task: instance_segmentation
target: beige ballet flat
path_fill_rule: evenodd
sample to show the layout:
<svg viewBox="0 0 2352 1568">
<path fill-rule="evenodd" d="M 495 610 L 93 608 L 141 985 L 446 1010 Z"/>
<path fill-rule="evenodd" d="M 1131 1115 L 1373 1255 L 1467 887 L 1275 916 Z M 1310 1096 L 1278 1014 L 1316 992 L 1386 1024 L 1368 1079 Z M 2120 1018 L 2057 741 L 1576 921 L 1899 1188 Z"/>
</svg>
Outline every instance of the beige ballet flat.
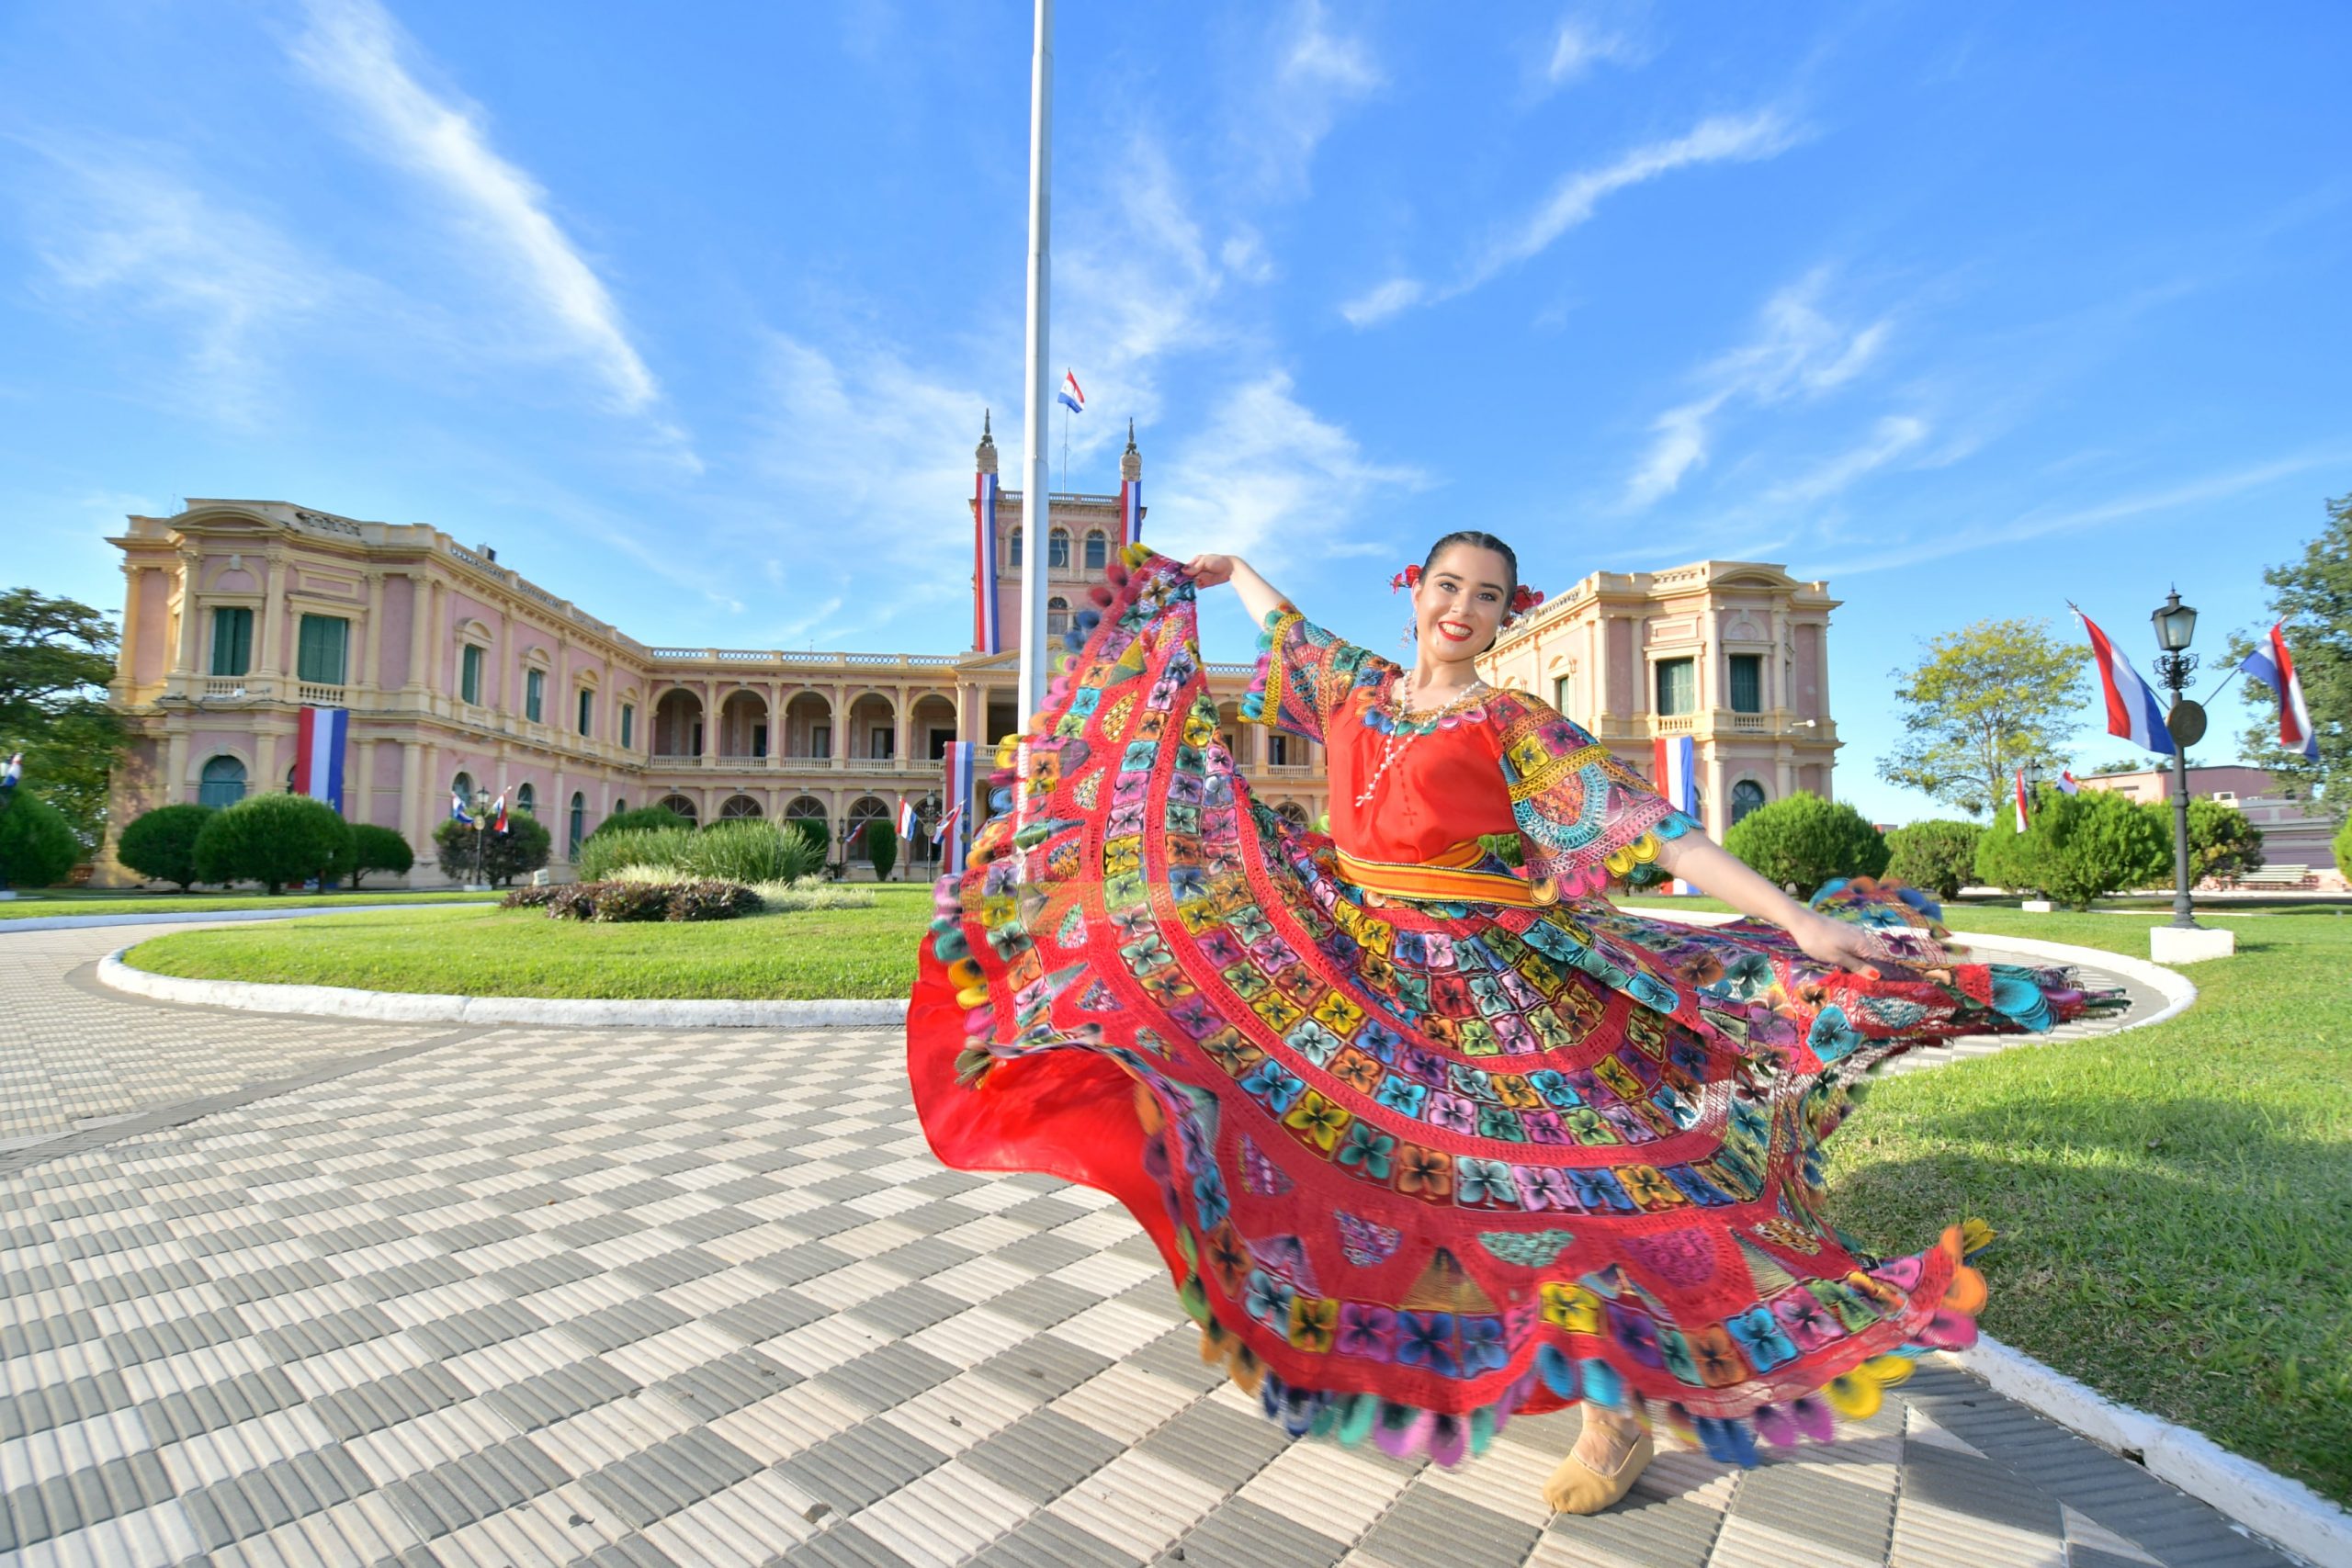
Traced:
<svg viewBox="0 0 2352 1568">
<path fill-rule="evenodd" d="M 1640 1431 L 1613 1472 L 1603 1475 L 1570 1454 L 1554 1472 L 1542 1489 L 1546 1502 L 1557 1512 L 1577 1515 L 1593 1515 L 1607 1509 L 1626 1495 L 1654 1456 L 1655 1448 L 1649 1432 Z"/>
</svg>

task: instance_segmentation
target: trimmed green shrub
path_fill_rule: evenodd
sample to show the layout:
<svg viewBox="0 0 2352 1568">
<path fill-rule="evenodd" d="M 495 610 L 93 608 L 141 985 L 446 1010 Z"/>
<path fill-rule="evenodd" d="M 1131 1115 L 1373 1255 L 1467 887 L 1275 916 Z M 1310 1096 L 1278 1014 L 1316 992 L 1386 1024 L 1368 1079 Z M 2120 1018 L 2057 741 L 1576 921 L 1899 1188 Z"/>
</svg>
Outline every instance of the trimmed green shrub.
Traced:
<svg viewBox="0 0 2352 1568">
<path fill-rule="evenodd" d="M 886 820 L 876 819 L 868 822 L 864 831 L 864 847 L 866 857 L 874 867 L 877 882 L 888 880 L 897 862 L 899 840 L 891 824 Z"/>
<path fill-rule="evenodd" d="M 1894 829 L 1885 838 L 1891 853 L 1886 874 L 1906 885 L 1935 893 L 1939 898 L 1950 899 L 1974 878 L 1977 842 L 1984 830 L 1977 823 L 1956 819 L 1929 819 Z"/>
<path fill-rule="evenodd" d="M 1728 830 L 1724 847 L 1768 880 L 1807 896 L 1835 877 L 1878 876 L 1886 871 L 1892 852 L 1885 838 L 1849 804 L 1831 803 L 1809 792 L 1800 791 L 1755 809 Z"/>
<path fill-rule="evenodd" d="M 414 853 L 404 837 L 396 830 L 373 824 L 354 825 L 354 852 L 350 871 L 350 884 L 356 890 L 365 874 L 373 871 L 400 875 L 413 868 Z"/>
<path fill-rule="evenodd" d="M 2348 877 L 2352 877 L 2352 818 L 2348 818 L 2339 829 L 2333 841 L 2333 851 L 2337 869 Z"/>
<path fill-rule="evenodd" d="M 664 830 L 689 831 L 695 825 L 662 805 L 630 809 L 611 814 L 588 835 L 588 841 L 616 832 Z"/>
<path fill-rule="evenodd" d="M 492 886 L 500 886 L 548 865 L 552 840 L 548 829 L 531 816 L 517 812 L 509 816 L 509 831 L 504 835 L 489 832 L 488 829 L 445 819 L 435 829 L 434 836 L 437 863 L 443 874 L 459 882 L 469 881 L 473 875 L 477 830 L 487 835 L 481 847 L 483 875 Z"/>
<path fill-rule="evenodd" d="M 2191 886 L 2207 878 L 2231 879 L 2261 868 L 2264 862 L 2262 831 L 2237 807 L 2209 797 L 2192 796 L 2188 803 Z M 2168 844 L 2172 839 L 2175 822 L 2170 800 L 2150 804 L 2162 818 Z"/>
<path fill-rule="evenodd" d="M 68 818 L 56 807 L 20 787 L 7 793 L 6 805 L 0 807 L 0 883 L 20 887 L 44 887 L 64 880 L 80 859 L 84 849 Z"/>
<path fill-rule="evenodd" d="M 176 804 L 148 810 L 124 827 L 116 848 L 116 859 L 146 880 L 175 883 L 185 893 L 198 881 L 194 853 L 197 838 L 216 809 L 200 804 Z"/>
<path fill-rule="evenodd" d="M 300 883 L 316 876 L 331 877 L 351 852 L 351 827 L 326 803 L 293 794 L 273 793 L 250 796 L 215 813 L 198 833 L 192 852 L 198 879 L 209 883 L 256 882 L 275 896 L 288 883 Z"/>
<path fill-rule="evenodd" d="M 821 846 L 812 846 L 805 835 L 789 826 L 754 819 L 718 822 L 696 833 L 683 833 L 666 829 L 630 829 L 586 841 L 575 858 L 575 871 L 583 881 L 605 880 L 628 868 L 641 867 L 676 874 L 673 880 L 716 880 L 745 885 L 796 881 L 817 871 L 822 863 Z"/>
<path fill-rule="evenodd" d="M 1982 881 L 2013 889 L 2037 891 L 2074 908 L 2087 908 L 2092 900 L 2118 890 L 2159 885 L 2170 878 L 2171 835 L 2154 812 L 2113 791 L 2086 789 L 2075 795 L 2039 790 L 2030 804 L 2028 832 L 2020 834 L 1996 821 L 1980 841 L 1977 867 Z"/>
<path fill-rule="evenodd" d="M 806 818 L 785 818 L 781 825 L 786 831 L 796 833 L 806 840 L 816 858 L 816 863 L 821 865 L 825 858 L 828 845 L 825 828 L 822 822 Z"/>
</svg>

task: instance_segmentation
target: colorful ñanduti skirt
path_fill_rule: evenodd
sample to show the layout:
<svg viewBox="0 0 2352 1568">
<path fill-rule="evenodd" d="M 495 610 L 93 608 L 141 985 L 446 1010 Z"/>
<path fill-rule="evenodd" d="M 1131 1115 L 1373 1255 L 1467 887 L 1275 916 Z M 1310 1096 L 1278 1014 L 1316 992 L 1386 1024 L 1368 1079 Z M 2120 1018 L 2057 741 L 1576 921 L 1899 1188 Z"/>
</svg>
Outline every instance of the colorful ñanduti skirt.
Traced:
<svg viewBox="0 0 2352 1568">
<path fill-rule="evenodd" d="M 1905 1047 L 1966 1032 L 2041 1028 L 2096 1005 L 2057 972 L 1951 962 L 1932 907 L 1908 891 L 1852 884 L 1819 904 L 1881 932 L 1881 978 L 1824 969 L 1775 928 L 1746 921 L 1710 930 L 1639 918 L 1598 898 L 1543 908 L 1378 901 L 1340 879 L 1332 843 L 1258 806 L 1221 745 L 1197 650 L 1192 586 L 1171 562 L 1136 555 L 1117 566 L 1032 742 L 1025 804 L 983 829 L 967 875 L 944 881 L 908 1023 L 915 1104 L 939 1157 L 961 1168 L 1052 1172 L 1118 1197 L 1158 1243 L 1205 1344 L 1283 1425 L 1454 1461 L 1517 1411 L 1649 1401 L 1724 1459 L 1752 1461 L 1755 1439 L 1828 1438 L 1833 1410 L 1866 1415 L 1920 1348 L 1969 1344 L 1985 1292 L 1959 1226 L 1915 1254 L 1877 1258 L 1823 1219 L 1822 1141 L 1849 1111 L 1859 1075 Z"/>
</svg>

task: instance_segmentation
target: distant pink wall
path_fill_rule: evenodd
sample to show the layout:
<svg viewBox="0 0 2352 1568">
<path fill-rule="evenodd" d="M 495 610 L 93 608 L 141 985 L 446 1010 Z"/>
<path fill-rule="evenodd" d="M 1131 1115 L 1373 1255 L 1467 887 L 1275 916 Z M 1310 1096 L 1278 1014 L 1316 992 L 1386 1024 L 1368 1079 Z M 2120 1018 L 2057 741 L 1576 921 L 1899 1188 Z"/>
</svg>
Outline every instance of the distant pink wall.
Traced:
<svg viewBox="0 0 2352 1568">
<path fill-rule="evenodd" d="M 415 594 L 420 584 L 411 579 L 397 577 L 386 581 L 379 632 L 379 660 L 375 678 L 379 686 L 395 690 L 406 683 L 416 619 Z"/>
<path fill-rule="evenodd" d="M 165 571 L 141 570 L 136 578 L 137 649 L 134 679 L 142 682 L 160 681 L 169 671 L 175 653 L 171 636 L 172 629 L 168 601 L 173 581 Z"/>
<path fill-rule="evenodd" d="M 1793 628 L 1795 652 L 1793 690 L 1790 695 L 1790 705 L 1796 716 L 1819 717 L 1826 713 L 1826 694 L 1822 691 L 1821 631 L 1817 626 L 1801 625 Z"/>
</svg>

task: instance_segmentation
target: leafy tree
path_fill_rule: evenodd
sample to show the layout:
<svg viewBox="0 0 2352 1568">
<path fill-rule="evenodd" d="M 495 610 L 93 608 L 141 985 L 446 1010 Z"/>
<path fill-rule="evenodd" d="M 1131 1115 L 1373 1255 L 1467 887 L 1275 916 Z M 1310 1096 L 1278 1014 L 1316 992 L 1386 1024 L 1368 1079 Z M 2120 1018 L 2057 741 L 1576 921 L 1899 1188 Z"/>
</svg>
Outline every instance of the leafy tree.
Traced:
<svg viewBox="0 0 2352 1568">
<path fill-rule="evenodd" d="M 0 885 L 43 888 L 64 879 L 80 858 L 84 848 L 64 814 L 47 801 L 18 787 L 0 796 Z"/>
<path fill-rule="evenodd" d="M 2075 908 L 2087 908 L 2092 900 L 2117 890 L 2158 885 L 2168 877 L 2171 865 L 2171 836 L 2154 811 L 2112 791 L 2085 790 L 2074 795 L 2042 788 L 2030 799 L 2028 832 L 2019 835 L 1998 821 L 1983 835 L 1978 847 L 1977 874 L 1981 881 L 2019 891 L 2034 891 Z"/>
<path fill-rule="evenodd" d="M 2352 819 L 2347 819 L 2336 835 L 2333 843 L 2333 851 L 2337 869 L 2348 877 L 2352 877 Z"/>
<path fill-rule="evenodd" d="M 2191 886 L 2209 877 L 2232 878 L 2260 868 L 2264 862 L 2262 831 L 2237 807 L 2209 797 L 2191 796 L 2188 804 Z M 2149 804 L 2162 818 L 2167 844 L 2172 840 L 2175 820 L 2170 800 Z"/>
<path fill-rule="evenodd" d="M 0 591 L 0 759 L 18 750 L 25 753 L 26 790 L 36 791 L 62 812 L 86 851 L 97 845 L 105 827 L 108 775 L 123 747 L 121 723 L 107 705 L 106 688 L 115 672 L 116 629 L 104 614 L 71 599 L 46 597 L 28 588 Z"/>
<path fill-rule="evenodd" d="M 609 816 L 587 836 L 592 840 L 609 832 L 667 829 L 686 830 L 695 825 L 664 806 L 652 806 L 615 813 Z"/>
<path fill-rule="evenodd" d="M 1755 809 L 1729 829 L 1724 847 L 1770 882 L 1809 894 L 1833 878 L 1860 875 L 1875 876 L 1886 871 L 1891 852 L 1886 839 L 1849 804 L 1829 802 L 1809 792 L 1799 791 Z"/>
<path fill-rule="evenodd" d="M 1945 818 L 1928 820 L 1895 829 L 1885 836 L 1891 852 L 1887 874 L 1910 886 L 1934 892 L 1939 897 L 1950 899 L 1974 878 L 1977 841 L 1985 829 L 1974 822 Z"/>
<path fill-rule="evenodd" d="M 300 883 L 315 876 L 331 878 L 351 852 L 352 829 L 329 805 L 306 796 L 275 792 L 254 795 L 216 812 L 198 834 L 192 855 L 198 880 L 213 883 L 258 882 L 275 896 L 288 883 Z"/>
<path fill-rule="evenodd" d="M 2306 545 L 2301 559 L 2265 570 L 2272 618 L 2283 623 L 2320 748 L 2315 762 L 2278 744 L 2277 694 L 2251 682 L 2247 703 L 2267 716 L 2245 733 L 2245 753 L 2250 761 L 2272 773 L 2296 799 L 2322 795 L 2340 818 L 2352 799 L 2352 493 L 2327 501 L 2327 523 L 2317 538 Z M 2234 637 L 2228 657 L 2233 665 L 2253 646 L 2254 638 Z"/>
<path fill-rule="evenodd" d="M 1881 777 L 1973 814 L 1985 813 L 2002 795 L 2018 767 L 2058 770 L 2070 759 L 2066 742 L 2086 697 L 2086 650 L 2054 636 L 2045 619 L 1982 620 L 1928 641 L 1928 654 L 1914 669 L 1895 671 L 1906 739 L 1877 768 Z"/>
<path fill-rule="evenodd" d="M 785 818 L 782 825 L 786 830 L 796 832 L 805 840 L 813 851 L 818 863 L 821 863 L 826 858 L 827 844 L 824 826 L 820 821 L 806 818 Z"/>
<path fill-rule="evenodd" d="M 881 819 L 868 821 L 864 833 L 864 846 L 866 856 L 874 867 L 877 882 L 888 880 L 897 861 L 898 839 L 891 823 Z"/>
<path fill-rule="evenodd" d="M 349 870 L 351 886 L 357 889 L 364 875 L 374 871 L 401 875 L 413 867 L 414 853 L 404 837 L 394 829 L 372 824 L 361 824 L 353 826 L 354 851 Z"/>
<path fill-rule="evenodd" d="M 148 880 L 176 883 L 184 893 L 196 882 L 195 843 L 204 825 L 216 814 L 213 807 L 194 803 L 161 807 L 141 814 L 123 828 L 116 848 L 116 859 Z"/>
<path fill-rule="evenodd" d="M 445 819 L 435 829 L 434 837 L 439 868 L 444 874 L 461 883 L 470 881 L 474 873 L 477 832 L 488 834 L 481 849 L 483 875 L 492 886 L 505 886 L 519 876 L 545 867 L 551 853 L 551 836 L 548 829 L 528 814 L 514 813 L 509 818 L 509 832 L 503 835 L 489 832 L 488 829 Z"/>
</svg>

